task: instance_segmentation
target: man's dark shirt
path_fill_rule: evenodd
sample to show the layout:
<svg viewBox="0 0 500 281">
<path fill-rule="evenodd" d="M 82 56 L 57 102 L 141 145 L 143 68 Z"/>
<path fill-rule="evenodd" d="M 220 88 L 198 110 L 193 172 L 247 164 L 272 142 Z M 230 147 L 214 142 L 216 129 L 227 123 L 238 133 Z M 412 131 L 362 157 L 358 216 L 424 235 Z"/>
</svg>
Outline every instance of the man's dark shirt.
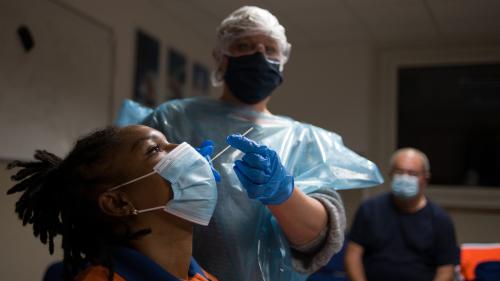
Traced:
<svg viewBox="0 0 500 281">
<path fill-rule="evenodd" d="M 426 206 L 415 213 L 403 213 L 396 206 L 390 193 L 385 193 L 363 203 L 357 212 L 349 237 L 350 240 L 364 247 L 363 263 L 368 281 L 429 281 L 433 280 L 437 267 L 443 265 L 454 265 L 459 263 L 459 253 L 452 221 L 443 209 L 428 200 Z"/>
</svg>

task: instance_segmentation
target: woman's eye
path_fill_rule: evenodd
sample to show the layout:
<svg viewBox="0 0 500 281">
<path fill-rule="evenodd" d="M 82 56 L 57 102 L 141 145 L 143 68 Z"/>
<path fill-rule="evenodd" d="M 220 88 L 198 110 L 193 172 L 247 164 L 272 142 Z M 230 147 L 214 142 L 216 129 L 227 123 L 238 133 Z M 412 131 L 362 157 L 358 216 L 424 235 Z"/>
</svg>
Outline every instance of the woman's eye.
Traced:
<svg viewBox="0 0 500 281">
<path fill-rule="evenodd" d="M 147 155 L 149 155 L 163 151 L 162 150 L 162 149 L 159 144 L 157 144 L 152 146 L 151 146 L 148 148 Z"/>
</svg>

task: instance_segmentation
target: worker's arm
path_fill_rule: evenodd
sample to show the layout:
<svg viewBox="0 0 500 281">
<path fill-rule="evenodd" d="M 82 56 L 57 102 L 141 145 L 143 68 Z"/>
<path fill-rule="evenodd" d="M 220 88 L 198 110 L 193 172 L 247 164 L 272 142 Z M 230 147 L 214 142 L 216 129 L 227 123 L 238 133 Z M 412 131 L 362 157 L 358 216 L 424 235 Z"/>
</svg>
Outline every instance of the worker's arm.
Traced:
<svg viewBox="0 0 500 281">
<path fill-rule="evenodd" d="M 295 245 L 302 245 L 316 238 L 327 225 L 327 213 L 324 206 L 317 200 L 308 196 L 297 188 L 296 187 L 293 191 L 291 196 L 284 202 L 278 205 L 268 205 L 268 207 L 278 221 L 288 240 Z"/>
</svg>

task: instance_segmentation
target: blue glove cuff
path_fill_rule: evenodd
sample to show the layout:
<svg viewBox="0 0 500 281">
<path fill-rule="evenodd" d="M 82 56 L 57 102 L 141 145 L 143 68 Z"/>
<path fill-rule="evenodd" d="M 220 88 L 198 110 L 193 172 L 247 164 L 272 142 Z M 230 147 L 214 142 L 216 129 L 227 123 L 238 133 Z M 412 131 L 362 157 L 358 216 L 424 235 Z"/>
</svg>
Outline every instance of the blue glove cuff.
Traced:
<svg viewBox="0 0 500 281">
<path fill-rule="evenodd" d="M 278 188 L 276 193 L 275 193 L 271 196 L 267 198 L 263 198 L 259 199 L 263 204 L 268 205 L 277 205 L 281 204 L 289 199 L 291 196 L 295 187 L 294 186 L 294 180 L 293 176 L 289 175 L 286 175 L 280 185 L 280 188 Z"/>
<path fill-rule="evenodd" d="M 211 161 L 211 156 L 210 156 L 213 152 L 214 144 L 213 146 L 213 141 L 209 140 L 205 140 L 201 145 L 200 147 L 194 149 L 197 150 L 209 163 L 216 182 L 220 182 L 221 178 L 220 173 L 216 170 Z"/>
</svg>

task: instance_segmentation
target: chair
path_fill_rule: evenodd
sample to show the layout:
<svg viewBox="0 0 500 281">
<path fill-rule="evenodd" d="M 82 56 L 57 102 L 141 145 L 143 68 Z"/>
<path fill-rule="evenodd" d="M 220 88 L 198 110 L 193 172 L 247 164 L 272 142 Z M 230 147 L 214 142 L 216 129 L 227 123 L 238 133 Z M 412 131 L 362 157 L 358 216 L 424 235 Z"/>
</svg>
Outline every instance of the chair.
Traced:
<svg viewBox="0 0 500 281">
<path fill-rule="evenodd" d="M 500 279 L 500 261 L 490 261 L 486 262 L 482 262 L 477 265 L 475 270 L 475 274 L 476 278 L 475 281 L 499 281 Z"/>
<path fill-rule="evenodd" d="M 461 245 L 460 267 L 463 278 L 467 281 L 473 281 L 477 280 L 476 272 L 477 268 L 481 263 L 492 262 L 500 262 L 500 243 L 466 243 Z M 483 270 L 490 270 L 495 265 L 483 265 L 479 270 L 482 275 Z M 490 279 L 483 279 L 486 280 L 492 280 Z M 500 280 L 500 279 L 493 279 L 496 280 Z"/>
</svg>

